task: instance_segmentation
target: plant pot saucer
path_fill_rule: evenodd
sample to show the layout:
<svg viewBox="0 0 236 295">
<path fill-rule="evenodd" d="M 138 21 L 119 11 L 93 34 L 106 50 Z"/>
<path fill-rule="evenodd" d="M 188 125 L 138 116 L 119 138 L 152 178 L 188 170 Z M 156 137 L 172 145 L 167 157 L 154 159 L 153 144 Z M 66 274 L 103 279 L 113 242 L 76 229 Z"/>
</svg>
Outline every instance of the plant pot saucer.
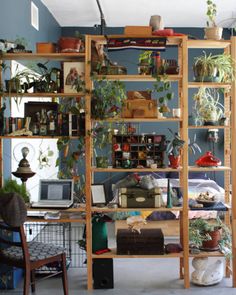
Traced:
<svg viewBox="0 0 236 295">
<path fill-rule="evenodd" d="M 217 77 L 211 76 L 198 76 L 194 78 L 194 81 L 197 82 L 220 82 L 220 80 L 218 76 Z"/>
<path fill-rule="evenodd" d="M 219 246 L 211 248 L 200 247 L 199 249 L 202 251 L 206 251 L 209 252 L 218 251 L 219 250 Z"/>
</svg>

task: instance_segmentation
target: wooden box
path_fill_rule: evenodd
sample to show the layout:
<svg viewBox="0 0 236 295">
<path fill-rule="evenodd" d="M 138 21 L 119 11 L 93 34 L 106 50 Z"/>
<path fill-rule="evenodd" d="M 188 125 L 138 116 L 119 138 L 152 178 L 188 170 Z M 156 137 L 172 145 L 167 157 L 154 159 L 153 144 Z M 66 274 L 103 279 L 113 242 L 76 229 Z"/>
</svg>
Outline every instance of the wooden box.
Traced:
<svg viewBox="0 0 236 295">
<path fill-rule="evenodd" d="M 156 164 L 158 168 L 164 168 L 164 153 L 166 149 L 166 139 L 164 135 L 155 135 L 151 134 L 139 135 L 123 135 L 119 134 L 117 135 L 113 135 L 112 142 L 112 162 L 113 168 L 136 168 L 140 166 L 150 168 L 152 164 Z"/>
<path fill-rule="evenodd" d="M 130 231 L 132 230 L 126 229 L 117 229 L 117 235 L 116 239 L 117 243 L 117 254 L 120 255 L 164 255 L 164 237 L 161 229 L 155 228 L 157 229 L 153 229 L 147 228 L 149 229 L 141 229 L 141 233 L 135 232 Z"/>
<path fill-rule="evenodd" d="M 128 100 L 130 99 L 126 100 L 122 109 L 122 117 L 125 118 L 157 118 L 157 100 L 135 99 Z"/>
<path fill-rule="evenodd" d="M 41 43 L 36 43 L 36 52 L 39 53 L 55 53 L 56 51 L 56 44 L 54 43 L 47 43 L 39 42 Z"/>
<path fill-rule="evenodd" d="M 139 187 L 133 187 L 131 188 L 120 188 L 119 191 L 119 203 L 120 207 L 125 208 L 157 208 L 161 207 L 162 204 L 161 199 L 161 193 L 159 188 L 155 188 L 150 190 L 146 189 L 143 189 Z"/>
<path fill-rule="evenodd" d="M 152 33 L 152 27 L 150 26 L 125 26 L 124 30 L 124 34 L 127 35 L 137 35 L 141 36 L 150 35 L 151 37 Z"/>
</svg>

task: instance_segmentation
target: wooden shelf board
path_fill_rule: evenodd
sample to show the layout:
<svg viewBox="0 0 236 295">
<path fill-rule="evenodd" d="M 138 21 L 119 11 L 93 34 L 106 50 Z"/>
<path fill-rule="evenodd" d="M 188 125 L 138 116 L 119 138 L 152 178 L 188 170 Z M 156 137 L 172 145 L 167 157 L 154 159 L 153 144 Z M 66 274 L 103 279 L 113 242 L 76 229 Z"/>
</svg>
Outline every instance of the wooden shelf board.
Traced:
<svg viewBox="0 0 236 295">
<path fill-rule="evenodd" d="M 42 59 L 61 60 L 76 60 L 80 58 L 84 58 L 85 57 L 85 53 L 6 53 L 0 58 L 3 60 L 33 60 Z"/>
<path fill-rule="evenodd" d="M 62 137 L 64 136 L 58 136 L 60 135 L 54 136 L 39 136 L 35 135 L 29 136 L 15 136 L 3 135 L 5 136 L 0 136 L 0 139 L 5 139 L 20 138 L 20 139 L 25 138 L 30 139 L 28 138 L 33 139 L 57 139 Z M 80 139 L 80 136 L 65 136 L 68 137 L 70 139 L 78 140 L 79 137 Z"/>
<path fill-rule="evenodd" d="M 112 118 L 104 120 L 91 120 L 94 122 L 105 122 L 103 121 L 110 122 L 132 122 L 130 123 L 135 122 L 141 123 L 146 122 L 179 122 L 183 120 L 180 118 L 124 118 L 120 117 L 118 118 Z"/>
<path fill-rule="evenodd" d="M 43 211 L 52 212 L 56 212 L 60 211 L 63 214 L 71 213 L 84 212 L 86 211 L 85 204 L 83 204 L 83 206 L 76 208 L 60 209 L 61 210 L 50 208 L 36 208 L 28 207 L 27 210 L 32 211 Z"/>
<path fill-rule="evenodd" d="M 229 126 L 215 125 L 216 126 L 210 125 L 206 125 L 208 126 L 188 126 L 188 129 L 221 129 L 230 128 Z"/>
<path fill-rule="evenodd" d="M 190 171 L 231 171 L 231 168 L 229 167 L 224 166 L 214 167 L 201 167 L 193 166 L 189 166 L 188 169 Z"/>
<path fill-rule="evenodd" d="M 202 251 L 198 254 L 191 254 L 190 252 L 189 257 L 224 257 L 224 254 L 223 254 L 218 251 Z"/>
<path fill-rule="evenodd" d="M 143 81 L 150 82 L 155 82 L 156 80 L 155 78 L 150 75 L 140 75 L 136 74 L 138 75 L 99 75 L 98 74 L 97 79 L 101 79 L 105 77 L 106 79 L 111 80 L 129 81 L 134 81 L 145 82 Z M 180 75 L 168 75 L 168 81 L 177 81 L 183 78 L 182 77 L 181 75 Z"/>
<path fill-rule="evenodd" d="M 159 168 L 155 169 L 147 168 L 139 168 L 141 169 L 135 168 L 126 169 L 124 168 L 100 168 L 92 167 L 91 170 L 93 172 L 177 172 L 182 170 L 182 168 L 181 167 L 177 169 L 169 168 Z"/>
<path fill-rule="evenodd" d="M 197 88 L 201 87 L 216 88 L 228 88 L 232 85 L 229 83 L 224 83 L 208 82 L 189 82 L 188 84 L 188 88 Z"/>
<path fill-rule="evenodd" d="M 201 48 L 199 49 L 206 48 L 221 48 L 223 49 L 228 47 L 229 45 L 230 47 L 231 42 L 227 40 L 218 40 L 220 41 L 212 40 L 188 40 L 187 43 L 187 47 L 190 48 Z"/>
<path fill-rule="evenodd" d="M 120 255 L 116 254 L 116 249 L 111 249 L 111 252 L 109 252 L 102 254 L 98 255 L 94 254 L 92 254 L 92 258 L 127 258 L 178 258 L 183 257 L 183 253 L 175 253 L 160 255 L 153 255 L 155 254 L 147 255 Z"/>
<path fill-rule="evenodd" d="M 159 211 L 157 212 L 166 211 L 181 211 L 184 209 L 181 207 L 176 207 L 168 208 L 164 207 L 158 208 L 106 208 L 92 207 L 91 210 L 93 212 L 122 212 L 139 211 Z"/>
<path fill-rule="evenodd" d="M 3 96 L 8 97 L 30 97 L 34 98 L 47 97 L 59 97 L 63 98 L 64 97 L 81 97 L 85 96 L 85 93 L 21 93 L 23 94 L 17 93 L 7 93 L 7 92 L 3 94 L 5 95 Z"/>
<path fill-rule="evenodd" d="M 26 223 L 27 222 L 38 222 L 55 223 L 86 223 L 86 220 L 85 219 L 77 218 L 69 218 L 67 217 L 63 218 L 65 217 L 58 219 L 47 219 L 35 217 L 34 218 L 30 217 L 27 217 Z"/>
</svg>

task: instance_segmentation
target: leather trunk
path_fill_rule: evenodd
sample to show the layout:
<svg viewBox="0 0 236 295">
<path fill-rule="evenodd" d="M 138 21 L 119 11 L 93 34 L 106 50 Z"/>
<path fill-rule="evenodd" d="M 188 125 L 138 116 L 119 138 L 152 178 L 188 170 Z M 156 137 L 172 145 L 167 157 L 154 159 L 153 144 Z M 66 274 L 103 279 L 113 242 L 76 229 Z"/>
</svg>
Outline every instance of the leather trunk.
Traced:
<svg viewBox="0 0 236 295">
<path fill-rule="evenodd" d="M 141 229 L 141 233 L 135 232 L 130 231 L 132 230 L 126 229 L 117 229 L 117 254 L 122 255 L 164 255 L 164 238 L 163 233 L 161 229 L 155 228 L 157 229 Z"/>
<path fill-rule="evenodd" d="M 137 187 L 132 187 L 134 188 L 120 188 L 119 191 L 119 203 L 120 207 L 125 208 L 157 208 L 161 207 L 162 203 L 161 192 L 159 188 L 154 188 L 150 190 Z"/>
</svg>

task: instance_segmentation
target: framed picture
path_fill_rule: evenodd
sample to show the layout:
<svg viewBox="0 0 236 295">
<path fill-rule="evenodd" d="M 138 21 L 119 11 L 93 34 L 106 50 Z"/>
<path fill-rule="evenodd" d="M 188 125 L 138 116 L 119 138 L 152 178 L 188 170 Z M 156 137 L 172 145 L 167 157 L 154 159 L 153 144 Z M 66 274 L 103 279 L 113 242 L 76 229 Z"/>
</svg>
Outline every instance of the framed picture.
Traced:
<svg viewBox="0 0 236 295">
<path fill-rule="evenodd" d="M 105 193 L 105 189 L 103 184 L 92 184 L 91 186 L 92 202 L 94 205 L 101 204 L 105 204 L 106 202 Z"/>
<path fill-rule="evenodd" d="M 64 93 L 77 93 L 76 89 L 73 86 L 73 84 L 78 78 L 83 79 L 84 79 L 85 67 L 85 63 L 83 62 L 64 62 L 63 65 L 63 79 L 64 89 Z"/>
</svg>

